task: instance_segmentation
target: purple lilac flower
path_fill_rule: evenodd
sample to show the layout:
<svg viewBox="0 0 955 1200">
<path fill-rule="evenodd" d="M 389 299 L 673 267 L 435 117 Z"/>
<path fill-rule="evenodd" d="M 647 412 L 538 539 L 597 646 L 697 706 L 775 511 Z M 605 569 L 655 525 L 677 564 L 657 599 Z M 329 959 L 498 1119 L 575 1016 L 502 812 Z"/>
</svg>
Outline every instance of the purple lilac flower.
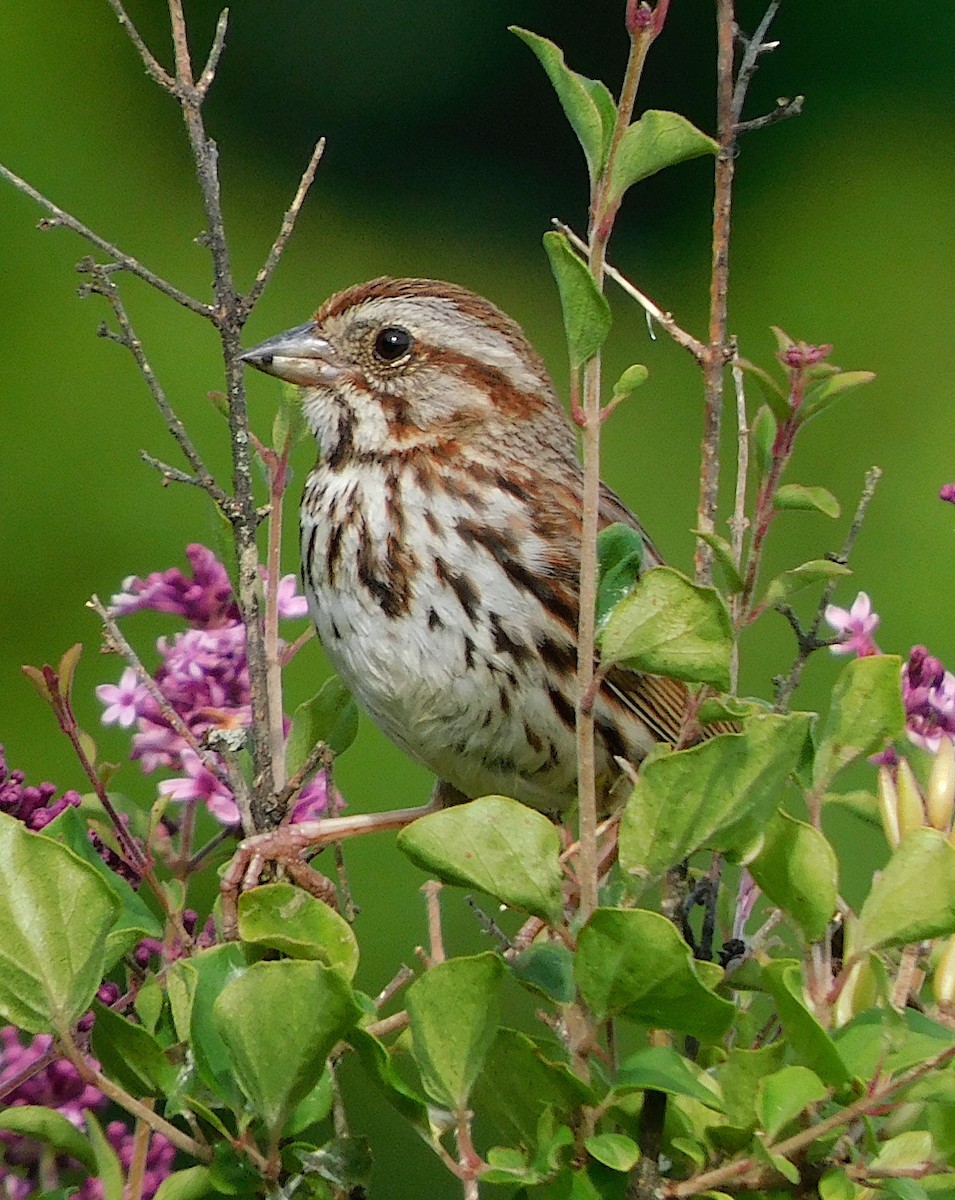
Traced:
<svg viewBox="0 0 955 1200">
<path fill-rule="evenodd" d="M 150 1137 L 146 1155 L 146 1161 L 141 1195 L 143 1200 L 151 1200 L 161 1183 L 172 1172 L 175 1148 L 162 1134 L 153 1132 Z M 135 1150 L 135 1137 L 122 1121 L 114 1121 L 107 1125 L 105 1131 L 108 1140 L 116 1154 L 126 1174 L 130 1170 Z M 76 1194 L 77 1200 L 103 1200 L 104 1193 L 102 1180 L 98 1177 L 88 1177 Z"/>
<path fill-rule="evenodd" d="M 955 483 L 948 483 L 950 484 L 943 485 L 939 492 L 939 498 L 944 501 L 952 503 L 955 503 Z"/>
<path fill-rule="evenodd" d="M 902 671 L 902 692 L 906 715 L 907 732 L 911 741 L 932 753 L 936 752 L 943 736 L 955 737 L 955 675 L 945 669 L 940 660 L 930 655 L 924 646 L 914 646 Z"/>
<path fill-rule="evenodd" d="M 79 806 L 81 799 L 79 793 L 73 790 L 65 791 L 56 799 L 57 786 L 49 782 L 44 782 L 36 786 L 24 786 L 24 772 L 10 770 L 5 759 L 3 746 L 0 744 L 0 811 L 22 821 L 29 830 L 36 831 L 42 829 L 69 806 Z"/>
<path fill-rule="evenodd" d="M 850 609 L 846 609 L 833 605 L 827 605 L 824 615 L 828 624 L 841 636 L 841 640 L 831 645 L 830 650 L 835 654 L 854 653 L 861 657 L 873 655 L 881 653 L 872 636 L 880 621 L 879 616 L 872 611 L 871 601 L 866 592 L 859 592 Z"/>
<path fill-rule="evenodd" d="M 191 578 L 177 568 L 124 580 L 123 590 L 112 598 L 111 611 L 117 616 L 147 609 L 184 617 L 191 628 L 156 643 L 163 662 L 153 676 L 165 701 L 200 743 L 212 731 L 243 730 L 251 723 L 251 701 L 245 632 L 225 567 L 208 548 L 193 543 L 185 550 L 193 571 Z M 177 774 L 159 785 L 160 793 L 177 802 L 202 802 L 223 824 L 237 824 L 240 816 L 233 795 L 207 756 L 203 759 L 170 722 L 153 693 L 127 667 L 118 684 L 97 687 L 97 695 L 105 707 L 103 722 L 129 728 L 135 724 L 131 755 L 146 774 L 163 767 Z M 292 820 L 314 819 L 341 801 L 336 792 L 330 797 L 323 775 L 306 786 L 295 807 Z M 279 581 L 277 593 L 279 615 L 287 620 L 307 616 L 307 601 L 298 593 L 295 576 L 287 575 Z"/>
</svg>

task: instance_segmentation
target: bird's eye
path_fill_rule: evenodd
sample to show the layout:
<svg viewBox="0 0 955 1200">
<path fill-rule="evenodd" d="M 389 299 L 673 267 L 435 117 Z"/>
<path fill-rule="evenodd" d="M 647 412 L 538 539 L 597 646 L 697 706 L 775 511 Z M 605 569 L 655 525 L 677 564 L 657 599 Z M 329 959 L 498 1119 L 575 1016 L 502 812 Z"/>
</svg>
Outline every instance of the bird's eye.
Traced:
<svg viewBox="0 0 955 1200">
<path fill-rule="evenodd" d="M 413 343 L 413 337 L 407 330 L 401 327 L 386 327 L 377 334 L 374 344 L 374 351 L 377 357 L 385 363 L 391 364 L 396 362 L 407 354 Z"/>
</svg>

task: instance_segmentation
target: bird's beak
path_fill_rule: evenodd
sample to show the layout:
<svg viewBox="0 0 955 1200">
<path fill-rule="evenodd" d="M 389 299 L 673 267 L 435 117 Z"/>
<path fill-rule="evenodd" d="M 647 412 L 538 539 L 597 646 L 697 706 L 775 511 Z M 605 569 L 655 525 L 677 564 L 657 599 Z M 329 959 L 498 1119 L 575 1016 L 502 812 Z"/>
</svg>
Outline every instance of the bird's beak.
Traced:
<svg viewBox="0 0 955 1200">
<path fill-rule="evenodd" d="M 309 323 L 280 334 L 248 350 L 241 356 L 243 361 L 263 372 L 300 386 L 313 386 L 332 383 L 339 377 L 342 369 L 329 342 L 317 334 L 315 323 Z"/>
</svg>

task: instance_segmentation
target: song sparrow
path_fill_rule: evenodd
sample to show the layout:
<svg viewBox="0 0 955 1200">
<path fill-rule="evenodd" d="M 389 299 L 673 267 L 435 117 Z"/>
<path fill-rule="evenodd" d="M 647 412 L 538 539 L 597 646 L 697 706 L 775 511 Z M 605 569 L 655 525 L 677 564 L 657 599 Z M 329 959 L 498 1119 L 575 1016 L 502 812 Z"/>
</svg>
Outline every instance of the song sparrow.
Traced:
<svg viewBox="0 0 955 1200">
<path fill-rule="evenodd" d="M 348 289 L 326 300 L 312 321 L 247 351 L 245 362 L 302 388 L 305 419 L 320 444 L 320 459 L 306 481 L 301 510 L 302 573 L 312 616 L 331 663 L 378 726 L 403 750 L 438 776 L 443 799 L 505 794 L 551 813 L 568 808 L 576 796 L 575 704 L 582 475 L 573 427 L 559 404 L 545 367 L 517 324 L 486 300 L 456 285 L 431 280 L 381 278 Z M 618 757 L 636 764 L 657 741 L 677 741 L 685 718 L 686 688 L 676 681 L 615 669 L 606 680 L 594 705 L 598 778 L 605 798 L 620 775 Z M 640 524 L 610 489 L 602 487 L 601 523 Z M 646 537 L 646 565 L 658 565 L 660 556 Z"/>
</svg>

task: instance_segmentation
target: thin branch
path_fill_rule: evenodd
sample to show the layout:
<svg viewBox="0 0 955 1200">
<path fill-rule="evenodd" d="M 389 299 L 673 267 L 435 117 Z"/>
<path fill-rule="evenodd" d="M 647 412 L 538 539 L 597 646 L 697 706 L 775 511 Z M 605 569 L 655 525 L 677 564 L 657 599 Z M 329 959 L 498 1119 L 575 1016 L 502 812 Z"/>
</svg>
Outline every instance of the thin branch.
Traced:
<svg viewBox="0 0 955 1200">
<path fill-rule="evenodd" d="M 806 97 L 800 95 L 792 99 L 780 99 L 774 109 L 760 117 L 736 124 L 736 135 L 760 130 L 795 116 L 801 115 Z"/>
<path fill-rule="evenodd" d="M 229 15 L 229 9 L 224 7 L 218 19 L 213 41 L 205 66 L 196 85 L 196 89 L 201 96 L 205 96 L 214 79 L 225 43 L 225 36 L 227 31 Z"/>
<path fill-rule="evenodd" d="M 831 578 L 824 589 L 809 627 L 800 638 L 797 622 L 796 630 L 799 643 L 799 652 L 786 679 L 779 683 L 774 700 L 774 711 L 784 712 L 799 683 L 808 658 L 817 649 L 830 643 L 817 637 L 827 608 L 838 584 L 838 578 Z M 850 558 L 867 512 L 882 474 L 881 468 L 874 466 L 866 472 L 863 489 L 851 524 L 840 552 L 834 559 L 843 565 L 847 564 Z"/>
<path fill-rule="evenodd" d="M 690 353 L 698 363 L 702 363 L 706 354 L 706 346 L 678 324 L 670 312 L 661 309 L 618 270 L 605 261 L 604 268 L 605 274 L 620 286 L 624 292 L 639 303 L 653 320 L 679 345 Z M 574 246 L 585 255 L 590 255 L 590 246 L 567 225 L 558 219 L 553 217 L 552 223 L 559 232 L 563 233 Z"/>
<path fill-rule="evenodd" d="M 79 271 L 90 276 L 90 291 L 105 298 L 113 312 L 122 335 L 115 339 L 130 352 L 142 376 L 171 435 L 176 442 L 193 471 L 196 483 L 210 495 L 220 509 L 228 515 L 234 502 L 217 483 L 207 468 L 181 420 L 172 407 L 145 353 L 141 339 L 136 334 L 119 291 L 112 279 L 113 269 L 85 258 L 78 266 Z M 187 482 L 193 481 L 185 476 Z"/>
<path fill-rule="evenodd" d="M 290 206 L 286 212 L 278 232 L 263 266 L 259 270 L 248 293 L 240 302 L 240 310 L 246 317 L 258 301 L 269 282 L 284 252 L 287 243 L 293 232 L 304 201 L 313 182 L 325 148 L 325 139 L 321 138 L 316 144 L 310 159 L 300 180 L 297 190 Z"/>
<path fill-rule="evenodd" d="M 144 450 L 140 450 L 140 457 L 144 463 L 156 470 L 162 476 L 163 486 L 173 483 L 180 483 L 203 488 L 203 483 L 198 477 L 187 473 L 166 463 L 150 454 Z"/>
<path fill-rule="evenodd" d="M 213 307 L 194 298 L 150 270 L 135 258 L 125 253 L 57 205 L 4 165 L 0 163 L 0 177 L 8 181 L 18 190 L 32 199 L 48 213 L 49 217 L 40 222 L 39 228 L 48 229 L 62 226 L 76 233 L 114 260 L 117 265 L 142 279 L 156 290 L 170 298 L 180 305 L 208 320 L 213 319 L 214 312 Z"/>
<path fill-rule="evenodd" d="M 781 0 L 771 0 L 756 30 L 750 39 L 740 38 L 743 48 L 732 97 L 731 119 L 734 126 L 738 126 L 749 85 L 758 66 L 758 60 L 761 55 L 775 49 L 778 43 L 766 43 L 765 38 L 780 6 Z"/>
<path fill-rule="evenodd" d="M 176 94 L 176 80 L 162 66 L 154 56 L 139 33 L 120 0 L 108 0 L 123 30 L 140 55 L 149 75 L 158 85 L 171 94 Z"/>
</svg>

